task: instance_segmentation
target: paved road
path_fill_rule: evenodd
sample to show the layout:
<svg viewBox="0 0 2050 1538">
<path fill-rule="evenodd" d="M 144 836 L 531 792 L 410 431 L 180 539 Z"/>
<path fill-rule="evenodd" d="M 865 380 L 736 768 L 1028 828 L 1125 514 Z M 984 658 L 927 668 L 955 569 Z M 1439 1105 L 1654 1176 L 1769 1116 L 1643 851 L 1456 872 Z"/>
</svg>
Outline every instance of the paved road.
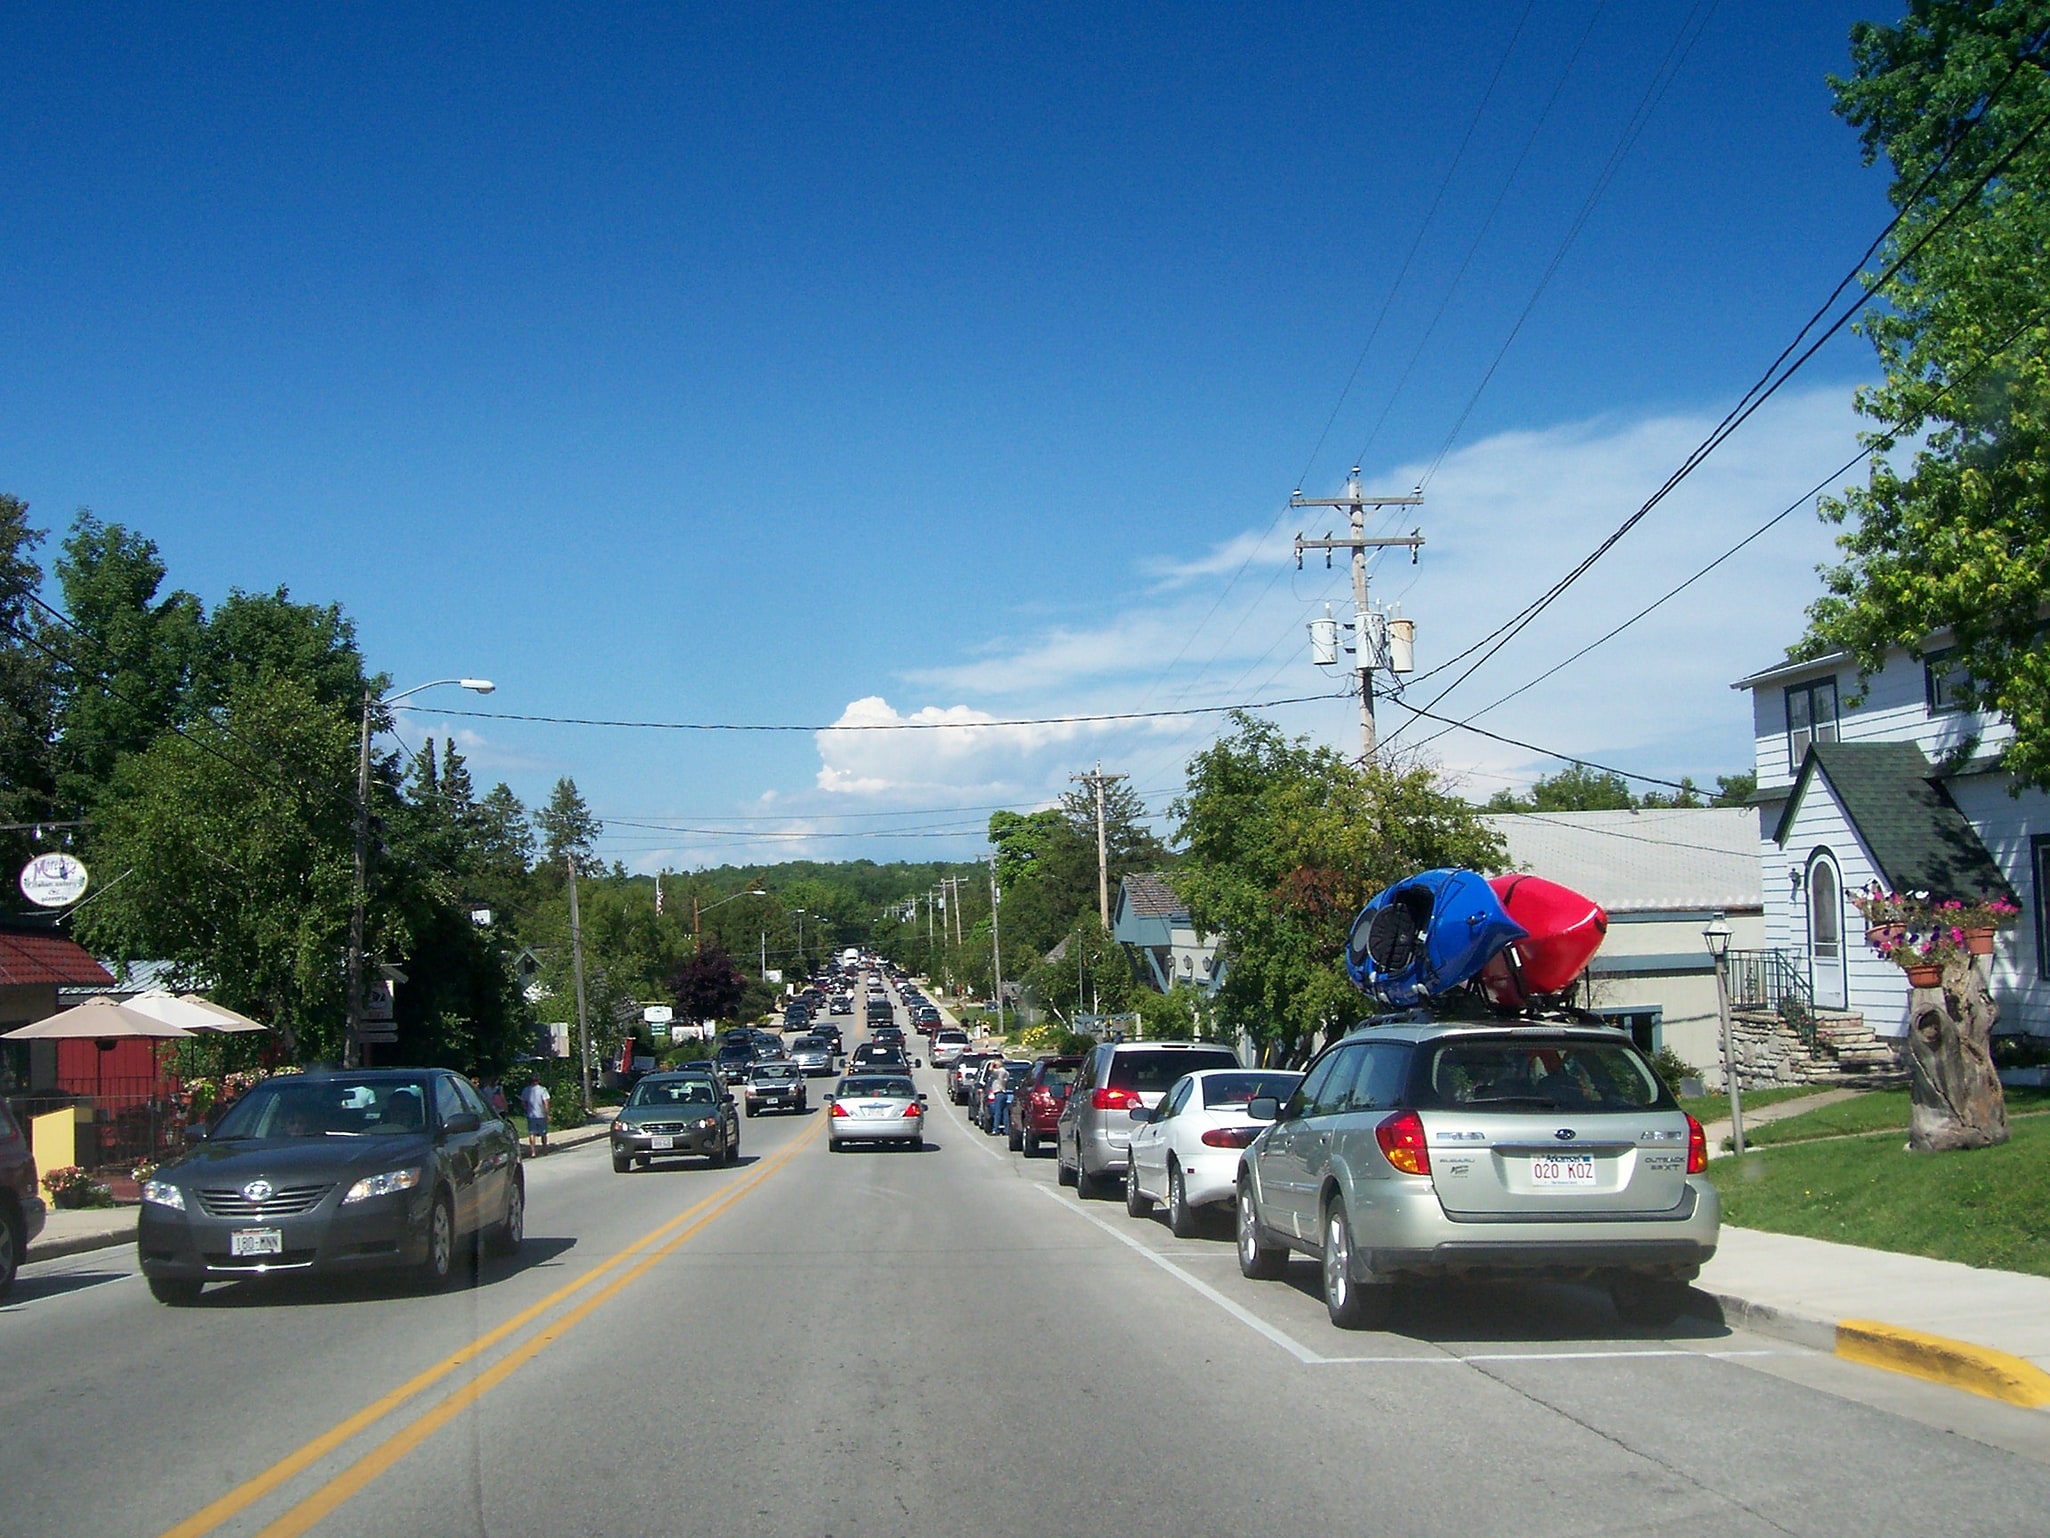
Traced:
<svg viewBox="0 0 2050 1538">
<path fill-rule="evenodd" d="M 1572 1289 L 1476 1289 L 1437 1300 L 1389 1333 L 1345 1335 L 1326 1323 L 1308 1265 L 1288 1284 L 1244 1282 L 1223 1239 L 1186 1242 L 1054 1186 L 1051 1160 L 1026 1165 L 968 1127 L 925 1073 L 935 1103 L 925 1152 L 827 1154 L 822 1113 L 745 1120 L 743 1166 L 613 1175 L 601 1144 L 532 1164 L 528 1253 L 441 1297 L 373 1287 L 220 1288 L 191 1311 L 156 1307 L 122 1251 L 30 1267 L 0 1325 L 0 1533 L 647 1534 L 1208 1534 L 1286 1531 L 1425 1534 L 2042 1534 L 2050 1501 L 2050 1419 L 1715 1328 L 1670 1342 L 1620 1327 L 1599 1297 Z"/>
</svg>

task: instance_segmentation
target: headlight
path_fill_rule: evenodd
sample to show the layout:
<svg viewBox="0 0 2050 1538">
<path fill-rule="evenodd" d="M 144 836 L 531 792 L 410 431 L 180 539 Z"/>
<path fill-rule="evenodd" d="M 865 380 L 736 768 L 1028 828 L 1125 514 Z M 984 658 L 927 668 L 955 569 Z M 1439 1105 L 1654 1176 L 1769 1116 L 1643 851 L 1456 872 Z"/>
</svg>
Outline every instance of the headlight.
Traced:
<svg viewBox="0 0 2050 1538">
<path fill-rule="evenodd" d="M 419 1168 L 408 1168 L 363 1178 L 350 1187 L 342 1200 L 345 1205 L 376 1197 L 388 1195 L 411 1189 L 418 1185 L 420 1177 Z"/>
<path fill-rule="evenodd" d="M 695 1129 L 701 1131 L 713 1130 L 719 1125 L 718 1118 L 710 1116 L 700 1118 L 692 1124 Z"/>
<path fill-rule="evenodd" d="M 632 1132 L 632 1124 L 624 1120 L 616 1119 L 611 1124 L 610 1131 L 617 1134 Z"/>
<path fill-rule="evenodd" d="M 187 1210 L 183 1191 L 175 1185 L 152 1179 L 142 1184 L 141 1195 L 143 1201 L 179 1211 Z"/>
</svg>

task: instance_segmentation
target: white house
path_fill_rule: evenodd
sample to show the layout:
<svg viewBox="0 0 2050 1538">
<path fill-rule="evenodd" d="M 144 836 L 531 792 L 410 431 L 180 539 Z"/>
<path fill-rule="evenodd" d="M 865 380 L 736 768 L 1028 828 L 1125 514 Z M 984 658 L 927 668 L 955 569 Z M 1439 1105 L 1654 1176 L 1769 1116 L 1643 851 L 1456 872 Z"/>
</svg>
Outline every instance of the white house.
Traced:
<svg viewBox="0 0 2050 1538">
<path fill-rule="evenodd" d="M 1766 947 L 1806 984 L 1816 1010 L 1857 1012 L 1878 1036 L 1904 1036 L 1909 992 L 1903 972 L 1870 949 L 1850 895 L 1874 882 L 1893 891 L 1929 891 L 1934 898 L 2008 898 L 2024 909 L 2019 925 L 2002 931 L 1990 971 L 2003 1032 L 2050 1033 L 2050 797 L 2029 789 L 2018 794 L 1997 761 L 2013 732 L 1996 713 L 1960 708 L 1947 652 L 1935 647 L 1922 662 L 1903 651 L 1889 653 L 1883 670 L 1861 684 L 1855 665 L 1842 652 L 1768 668 L 1732 685 L 1751 692 L 1754 720 Z"/>
<path fill-rule="evenodd" d="M 1703 933 L 1718 914 L 1724 915 L 1739 951 L 1755 951 L 1765 944 L 1758 860 L 1759 813 L 1747 807 L 1732 808 L 1653 808 L 1596 812 L 1490 814 L 1482 819 L 1504 842 L 1511 868 L 1543 876 L 1599 902 L 1609 917 L 1609 929 L 1588 971 L 1589 1007 L 1628 1030 L 1648 1052 L 1666 1046 L 1719 1082 L 1720 1019 L 1714 969 Z"/>
<path fill-rule="evenodd" d="M 1201 933 L 1193 926 L 1188 909 L 1163 875 L 1140 873 L 1122 878 L 1111 931 L 1115 940 L 1130 949 L 1142 964 L 1141 978 L 1165 994 L 1180 982 L 1214 994 L 1224 978 L 1217 936 Z"/>
</svg>

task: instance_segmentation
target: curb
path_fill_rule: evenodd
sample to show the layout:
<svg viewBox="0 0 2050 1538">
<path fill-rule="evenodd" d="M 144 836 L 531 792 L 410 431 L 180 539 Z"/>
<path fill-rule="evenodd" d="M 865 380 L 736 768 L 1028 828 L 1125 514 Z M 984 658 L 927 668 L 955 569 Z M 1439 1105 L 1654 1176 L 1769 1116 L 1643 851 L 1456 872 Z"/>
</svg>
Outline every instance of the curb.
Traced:
<svg viewBox="0 0 2050 1538">
<path fill-rule="evenodd" d="M 26 1249 L 21 1263 L 26 1265 L 102 1249 L 135 1244 L 137 1235 L 136 1227 L 132 1225 L 127 1228 L 75 1235 L 59 1239 L 33 1241 Z"/>
<path fill-rule="evenodd" d="M 1841 1358 L 2030 1409 L 2050 1407 L 2050 1374 L 2024 1359 L 1996 1349 L 1878 1321 L 1820 1319 L 1761 1304 L 1734 1295 L 1708 1292 L 1721 1311 L 1723 1322 Z"/>
</svg>

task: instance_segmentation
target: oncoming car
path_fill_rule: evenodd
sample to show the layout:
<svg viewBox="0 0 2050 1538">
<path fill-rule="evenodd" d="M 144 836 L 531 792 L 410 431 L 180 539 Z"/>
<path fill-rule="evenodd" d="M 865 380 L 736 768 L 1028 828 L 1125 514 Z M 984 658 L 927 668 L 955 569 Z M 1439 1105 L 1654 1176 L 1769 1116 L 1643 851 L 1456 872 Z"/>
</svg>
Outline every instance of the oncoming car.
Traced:
<svg viewBox="0 0 2050 1538">
<path fill-rule="evenodd" d="M 1287 1099 L 1255 1098 L 1246 1109 L 1253 1120 L 1271 1122 L 1242 1156 L 1235 1197 L 1239 1263 L 1249 1278 L 1279 1277 L 1292 1249 L 1319 1259 L 1328 1314 L 1340 1327 L 1368 1327 L 1385 1318 L 1397 1281 L 1452 1277 L 1579 1279 L 1606 1283 L 1625 1321 L 1663 1326 L 1683 1309 L 1688 1283 L 1715 1253 L 1719 1235 L 1719 1196 L 1707 1177 L 1707 1140 L 1624 1033 L 1591 1026 L 1477 1024 L 1397 1017 L 1355 1032 L 1318 1055 Z"/>
<path fill-rule="evenodd" d="M 835 1153 L 857 1142 L 914 1150 L 922 1147 L 926 1097 L 907 1075 L 851 1075 L 841 1080 L 837 1092 L 827 1097 L 829 1150 Z"/>
<path fill-rule="evenodd" d="M 518 1249 L 524 1234 L 524 1186 L 514 1134 L 461 1076 L 445 1071 L 393 1069 L 283 1075 L 259 1083 L 229 1108 L 209 1135 L 143 1183 L 137 1239 L 140 1263 L 154 1297 L 169 1305 L 195 1302 L 206 1283 L 288 1273 L 410 1269 L 429 1288 L 446 1284 L 465 1246 L 484 1241 L 507 1253 Z"/>
<path fill-rule="evenodd" d="M 733 1095 L 716 1075 L 695 1070 L 647 1075 L 639 1083 L 610 1126 L 613 1171 L 621 1174 L 659 1159 L 702 1157 L 714 1164 L 732 1164 L 739 1158 L 740 1136 Z"/>
</svg>

